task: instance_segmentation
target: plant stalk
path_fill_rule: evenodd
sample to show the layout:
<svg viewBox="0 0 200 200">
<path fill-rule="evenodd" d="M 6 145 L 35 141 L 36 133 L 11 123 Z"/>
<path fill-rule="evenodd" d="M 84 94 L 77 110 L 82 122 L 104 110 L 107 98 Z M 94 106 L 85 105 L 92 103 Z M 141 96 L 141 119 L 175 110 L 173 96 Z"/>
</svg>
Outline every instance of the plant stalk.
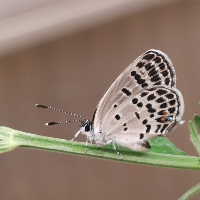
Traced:
<svg viewBox="0 0 200 200">
<path fill-rule="evenodd" d="M 191 198 L 193 196 L 199 192 L 200 192 L 200 183 L 196 185 L 189 190 L 182 196 L 178 199 L 180 200 L 187 200 Z"/>
<path fill-rule="evenodd" d="M 110 146 L 102 146 L 103 156 L 101 157 L 98 147 L 95 145 L 88 145 L 88 149 L 85 155 L 85 143 L 70 141 L 64 139 L 60 139 L 51 137 L 42 136 L 34 134 L 27 133 L 9 128 L 5 127 L 0 127 L 0 153 L 6 152 L 12 150 L 16 147 L 24 147 L 29 148 L 40 149 L 50 151 L 70 154 L 74 154 L 78 155 L 111 160 L 122 162 L 134 163 L 146 165 L 165 167 L 174 168 L 196 170 L 200 170 L 200 166 L 198 158 L 199 157 L 181 155 L 177 155 L 165 154 L 149 152 L 137 152 L 124 148 L 118 148 L 124 159 L 121 159 L 114 149 Z"/>
</svg>

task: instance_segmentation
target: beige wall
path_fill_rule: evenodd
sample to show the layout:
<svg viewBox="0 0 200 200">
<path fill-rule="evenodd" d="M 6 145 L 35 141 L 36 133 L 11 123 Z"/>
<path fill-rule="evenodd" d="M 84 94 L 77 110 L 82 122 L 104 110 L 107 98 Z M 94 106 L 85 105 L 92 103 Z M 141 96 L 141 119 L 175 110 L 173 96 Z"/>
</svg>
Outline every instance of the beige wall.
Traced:
<svg viewBox="0 0 200 200">
<path fill-rule="evenodd" d="M 168 54 L 175 67 L 178 79 L 177 85 L 184 97 L 186 110 L 183 118 L 187 122 L 175 130 L 168 138 L 172 141 L 181 149 L 192 155 L 197 155 L 189 139 L 188 120 L 193 118 L 194 113 L 200 113 L 200 108 L 198 104 L 200 97 L 199 85 L 200 69 L 199 57 L 200 53 L 200 2 L 185 0 L 167 6 L 124 17 L 110 23 L 100 25 L 73 35 L 65 37 L 18 52 L 0 58 L 0 117 L 1 125 L 32 133 L 62 138 L 72 139 L 80 124 L 73 124 L 45 127 L 44 123 L 50 121 L 63 121 L 71 117 L 50 111 L 37 109 L 34 104 L 39 103 L 48 105 L 62 109 L 72 111 L 85 117 L 91 119 L 96 106 L 99 101 L 108 88 L 120 73 L 143 52 L 151 48 L 159 49 Z M 200 178 L 199 172 L 127 164 L 62 154 L 19 148 L 11 152 L 1 155 L 0 186 L 0 199 L 5 200 L 15 199 L 26 200 L 85 199 L 89 200 L 96 199 L 136 199 L 143 200 L 150 199 L 161 200 L 177 199 L 187 190 L 199 182 Z M 84 141 L 84 137 L 80 136 L 77 140 Z"/>
</svg>

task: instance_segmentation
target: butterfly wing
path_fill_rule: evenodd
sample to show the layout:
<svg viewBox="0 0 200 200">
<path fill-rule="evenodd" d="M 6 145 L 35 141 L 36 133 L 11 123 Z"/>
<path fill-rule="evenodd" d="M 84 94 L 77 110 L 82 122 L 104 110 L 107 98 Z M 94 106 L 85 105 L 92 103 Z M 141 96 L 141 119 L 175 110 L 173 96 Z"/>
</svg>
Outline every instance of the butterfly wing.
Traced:
<svg viewBox="0 0 200 200">
<path fill-rule="evenodd" d="M 131 95 L 122 103 L 115 109 L 106 117 L 105 122 L 102 127 L 102 133 L 105 133 L 109 135 L 113 142 L 123 145 L 134 150 L 144 150 L 150 147 L 148 140 L 153 137 L 160 135 L 164 136 L 174 128 L 180 121 L 182 117 L 184 110 L 184 104 L 182 95 L 179 90 L 165 87 L 166 86 L 156 86 L 140 90 L 138 93 Z"/>
<path fill-rule="evenodd" d="M 110 113 L 118 106 L 126 100 L 129 96 L 134 94 L 146 87 L 150 88 L 156 85 L 165 85 L 170 88 L 174 88 L 176 84 L 176 77 L 174 68 L 171 61 L 166 54 L 158 50 L 151 49 L 140 56 L 131 64 L 125 69 L 111 86 L 101 100 L 98 105 L 94 114 L 93 119 L 93 126 L 94 132 L 101 132 L 102 126 L 105 122 L 105 120 Z"/>
<path fill-rule="evenodd" d="M 147 139 L 160 135 L 165 135 L 180 122 L 184 111 L 184 105 L 183 98 L 179 90 L 175 89 L 176 83 L 176 76 L 174 68 L 171 61 L 165 53 L 153 49 L 146 52 L 136 59 L 131 65 L 127 67 L 111 86 L 101 100 L 97 107 L 93 117 L 93 128 L 95 133 L 100 133 L 105 136 L 108 136 L 114 142 L 135 150 L 144 150 L 150 147 Z"/>
</svg>

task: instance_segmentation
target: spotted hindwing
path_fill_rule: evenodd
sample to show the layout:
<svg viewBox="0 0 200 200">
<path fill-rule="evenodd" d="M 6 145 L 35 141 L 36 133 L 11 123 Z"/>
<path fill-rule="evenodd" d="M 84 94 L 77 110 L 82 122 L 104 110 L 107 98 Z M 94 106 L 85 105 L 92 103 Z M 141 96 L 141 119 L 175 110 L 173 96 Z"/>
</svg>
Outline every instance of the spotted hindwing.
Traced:
<svg viewBox="0 0 200 200">
<path fill-rule="evenodd" d="M 149 89 L 148 88 L 140 90 L 138 93 L 130 95 L 125 101 L 118 106 L 118 109 L 113 109 L 113 111 L 106 117 L 105 122 L 101 128 L 103 133 L 107 133 L 114 142 L 135 150 L 142 150 L 151 146 L 148 143 L 148 139 L 161 135 L 164 136 L 174 128 L 181 119 L 184 109 L 184 105 L 182 96 L 179 90 L 165 87 L 166 86 L 155 86 Z"/>
</svg>

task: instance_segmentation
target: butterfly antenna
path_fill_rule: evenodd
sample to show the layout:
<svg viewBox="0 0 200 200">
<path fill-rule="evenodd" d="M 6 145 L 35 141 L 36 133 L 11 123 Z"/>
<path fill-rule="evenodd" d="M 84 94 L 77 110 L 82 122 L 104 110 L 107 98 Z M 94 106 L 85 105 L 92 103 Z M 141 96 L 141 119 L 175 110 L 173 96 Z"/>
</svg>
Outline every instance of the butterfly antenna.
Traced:
<svg viewBox="0 0 200 200">
<path fill-rule="evenodd" d="M 81 122 L 81 120 L 72 120 L 68 121 L 56 122 L 50 122 L 45 124 L 46 126 L 51 125 L 60 124 L 72 122 Z"/>
<path fill-rule="evenodd" d="M 83 117 L 74 113 L 73 113 L 66 111 L 61 110 L 48 106 L 37 104 L 34 106 L 42 108 L 46 108 L 56 111 L 71 115 L 81 118 L 85 121 L 86 119 Z M 53 123 L 58 124 L 62 123 L 73 122 L 77 122 L 82 120 L 73 120 L 71 121 L 57 122 L 50 122 Z M 52 124 L 47 124 L 50 125 L 54 125 Z"/>
</svg>

